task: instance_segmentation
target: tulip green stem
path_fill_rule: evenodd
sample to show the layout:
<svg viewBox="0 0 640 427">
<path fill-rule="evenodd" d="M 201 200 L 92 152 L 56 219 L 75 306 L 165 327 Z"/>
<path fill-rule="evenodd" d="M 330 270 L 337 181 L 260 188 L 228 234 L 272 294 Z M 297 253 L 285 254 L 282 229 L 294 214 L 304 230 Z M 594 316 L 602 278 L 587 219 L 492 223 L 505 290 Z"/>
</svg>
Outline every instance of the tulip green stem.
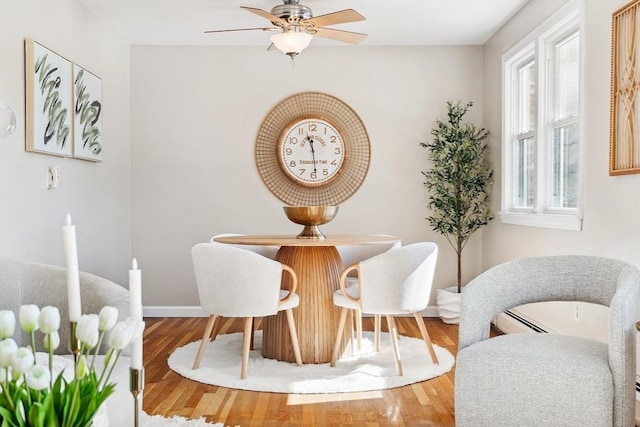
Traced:
<svg viewBox="0 0 640 427">
<path fill-rule="evenodd" d="M 29 392 L 28 387 L 27 385 L 26 393 L 28 401 L 29 408 L 30 407 L 32 406 L 32 402 L 31 395 Z M 23 374 L 23 379 L 25 386 L 27 383 L 27 378 L 26 374 Z"/>
<path fill-rule="evenodd" d="M 35 332 L 33 329 L 30 333 L 31 343 L 32 352 L 34 357 L 34 365 L 36 364 L 36 360 L 35 359 L 36 355 L 35 336 Z"/>
<path fill-rule="evenodd" d="M 5 395 L 7 402 L 10 404 L 12 412 L 16 410 L 15 406 L 13 401 L 9 393 L 9 391 L 7 385 L 8 384 L 9 368 L 5 366 L 5 378 L 4 385 L 2 388 Z"/>
<path fill-rule="evenodd" d="M 54 388 L 53 387 L 53 350 L 51 347 L 51 334 L 47 334 L 49 342 L 48 358 L 50 377 L 50 389 Z"/>
<path fill-rule="evenodd" d="M 108 375 L 106 376 L 105 383 L 100 389 L 102 389 L 105 385 L 106 387 L 106 380 L 111 377 L 111 375 L 119 358 L 121 353 L 122 353 L 122 350 L 117 350 L 115 359 L 111 365 Z M 98 382 L 98 385 L 100 385 L 104 376 L 104 372 L 106 372 L 107 367 L 105 364 L 103 372 Z"/>
<path fill-rule="evenodd" d="M 103 331 L 101 331 L 99 335 L 99 339 L 94 352 L 90 367 L 90 369 L 93 369 L 95 361 L 102 343 L 105 332 Z"/>
</svg>

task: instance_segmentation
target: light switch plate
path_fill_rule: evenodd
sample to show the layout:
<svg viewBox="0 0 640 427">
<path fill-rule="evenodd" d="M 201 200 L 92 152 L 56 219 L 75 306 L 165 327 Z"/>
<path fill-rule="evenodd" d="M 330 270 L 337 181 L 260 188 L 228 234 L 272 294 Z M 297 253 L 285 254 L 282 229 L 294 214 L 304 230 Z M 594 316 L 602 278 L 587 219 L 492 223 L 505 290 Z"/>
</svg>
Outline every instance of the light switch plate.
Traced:
<svg viewBox="0 0 640 427">
<path fill-rule="evenodd" d="M 50 166 L 48 167 L 47 178 L 47 188 L 50 189 L 55 189 L 58 187 L 59 181 L 59 172 L 58 167 L 54 166 Z"/>
</svg>

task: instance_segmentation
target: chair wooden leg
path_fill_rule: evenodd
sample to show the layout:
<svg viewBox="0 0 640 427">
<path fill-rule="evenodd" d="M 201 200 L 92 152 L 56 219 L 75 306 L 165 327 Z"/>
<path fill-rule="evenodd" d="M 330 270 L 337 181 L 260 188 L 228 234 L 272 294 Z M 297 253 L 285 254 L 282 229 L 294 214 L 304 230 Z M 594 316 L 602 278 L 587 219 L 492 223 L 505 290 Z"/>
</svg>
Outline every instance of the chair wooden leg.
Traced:
<svg viewBox="0 0 640 427">
<path fill-rule="evenodd" d="M 374 351 L 379 353 L 380 349 L 380 342 L 381 320 L 381 315 L 377 314 L 375 315 L 374 316 Z"/>
<path fill-rule="evenodd" d="M 431 357 L 433 363 L 438 364 L 439 362 L 436 354 L 431 340 L 425 325 L 424 320 L 421 315 L 417 312 L 413 313 L 419 328 L 424 341 L 427 347 L 427 349 Z"/>
<path fill-rule="evenodd" d="M 297 334 L 297 332 L 294 320 L 292 309 L 286 309 L 286 315 L 287 319 L 290 333 L 292 341 L 292 344 L 297 365 L 300 366 L 302 365 L 302 361 L 300 349 Z"/>
<path fill-rule="evenodd" d="M 343 333 L 346 319 L 347 312 L 350 309 L 343 307 L 341 311 L 338 327 L 337 333 L 331 360 L 330 367 L 334 367 L 337 360 Z"/>
<path fill-rule="evenodd" d="M 354 310 L 349 309 L 348 313 L 349 317 L 349 323 L 350 327 L 349 336 L 351 352 L 352 357 L 354 354 L 355 349 L 354 344 L 354 330 L 356 330 L 357 326 L 355 321 Z"/>
<path fill-rule="evenodd" d="M 362 338 L 362 315 L 361 310 L 353 310 L 354 312 L 356 327 L 357 350 L 361 350 Z"/>
<path fill-rule="evenodd" d="M 242 359 L 241 374 L 241 379 L 245 379 L 246 377 L 247 368 L 249 356 L 250 344 L 252 332 L 253 317 L 246 317 L 244 320 L 243 343 Z"/>
<path fill-rule="evenodd" d="M 208 342 L 209 335 L 210 335 L 214 325 L 217 316 L 212 314 L 209 318 L 198 350 L 192 369 L 194 370 L 199 368 L 200 363 L 205 349 Z"/>
<path fill-rule="evenodd" d="M 392 315 L 386 315 L 387 323 L 392 347 L 395 361 L 397 374 L 402 377 L 403 375 L 397 339 L 398 339 L 398 334 L 394 319 Z"/>
<path fill-rule="evenodd" d="M 216 338 L 220 331 L 222 327 L 223 321 L 223 316 L 217 316 L 216 319 L 216 323 L 215 321 L 214 327 L 211 332 L 211 336 L 210 341 L 213 342 Z"/>
<path fill-rule="evenodd" d="M 251 334 L 250 339 L 250 350 L 254 350 L 254 337 L 255 325 L 256 321 L 255 318 L 252 318 Z"/>
</svg>

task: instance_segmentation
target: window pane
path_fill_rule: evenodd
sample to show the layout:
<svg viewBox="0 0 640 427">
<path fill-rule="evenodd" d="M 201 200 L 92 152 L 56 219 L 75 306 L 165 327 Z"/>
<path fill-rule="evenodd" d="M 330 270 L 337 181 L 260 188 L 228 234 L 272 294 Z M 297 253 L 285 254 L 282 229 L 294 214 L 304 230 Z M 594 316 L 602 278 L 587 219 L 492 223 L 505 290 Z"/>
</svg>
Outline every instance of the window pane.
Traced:
<svg viewBox="0 0 640 427">
<path fill-rule="evenodd" d="M 535 125 L 535 62 L 531 61 L 518 68 L 518 80 L 517 85 L 518 89 L 518 110 L 519 114 L 518 121 L 518 134 L 534 131 Z"/>
<path fill-rule="evenodd" d="M 559 120 L 565 118 L 577 115 L 579 102 L 579 38 L 577 32 L 571 36 L 563 40 L 555 45 L 555 61 L 556 65 L 555 76 L 556 99 L 555 120 Z"/>
<path fill-rule="evenodd" d="M 535 150 L 533 137 L 530 137 L 517 140 L 514 146 L 514 198 L 513 202 L 514 208 L 533 208 L 534 204 L 535 186 L 534 176 L 535 172 Z"/>
<path fill-rule="evenodd" d="M 579 155 L 578 138 L 578 123 L 573 123 L 566 126 L 553 129 L 553 137 L 551 149 L 551 165 L 552 171 L 551 180 L 551 187 L 550 208 L 577 208 L 578 176 Z"/>
</svg>

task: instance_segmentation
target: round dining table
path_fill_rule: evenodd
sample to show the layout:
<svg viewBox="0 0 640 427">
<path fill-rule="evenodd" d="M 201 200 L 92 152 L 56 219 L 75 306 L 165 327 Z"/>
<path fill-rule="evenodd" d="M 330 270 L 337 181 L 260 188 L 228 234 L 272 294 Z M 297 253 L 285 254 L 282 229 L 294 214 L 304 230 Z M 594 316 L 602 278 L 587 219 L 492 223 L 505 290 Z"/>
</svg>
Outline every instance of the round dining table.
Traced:
<svg viewBox="0 0 640 427">
<path fill-rule="evenodd" d="M 339 287 L 339 277 L 345 267 L 336 246 L 385 244 L 399 242 L 399 238 L 387 235 L 328 235 L 323 239 L 299 238 L 287 235 L 234 235 L 217 237 L 213 241 L 226 244 L 245 245 L 280 246 L 275 260 L 292 267 L 298 276 L 298 286 L 297 290 L 300 300 L 299 306 L 293 310 L 303 363 L 321 364 L 330 362 L 337 331 L 340 310 L 333 305 L 333 294 Z M 265 317 L 263 321 L 263 334 L 262 353 L 264 357 L 289 362 L 295 362 L 288 326 L 285 313 L 279 311 L 278 315 Z M 350 339 L 346 332 L 341 342 L 341 353 Z M 284 275 L 283 281 L 292 280 Z"/>
</svg>

